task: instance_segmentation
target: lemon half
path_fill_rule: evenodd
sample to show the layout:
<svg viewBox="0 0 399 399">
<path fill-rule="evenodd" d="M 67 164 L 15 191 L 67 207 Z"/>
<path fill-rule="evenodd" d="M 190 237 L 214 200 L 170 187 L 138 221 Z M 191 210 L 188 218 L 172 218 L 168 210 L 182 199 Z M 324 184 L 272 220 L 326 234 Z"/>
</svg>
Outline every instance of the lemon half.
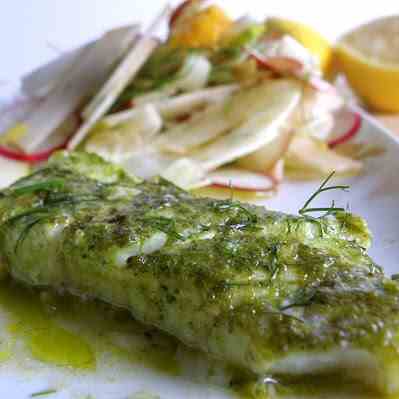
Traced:
<svg viewBox="0 0 399 399">
<path fill-rule="evenodd" d="M 352 88 L 364 101 L 369 107 L 378 111 L 391 112 L 399 112 L 399 16 L 392 16 L 378 19 L 362 26 L 346 34 L 338 41 L 335 51 L 335 60 L 336 68 L 345 74 Z"/>
</svg>

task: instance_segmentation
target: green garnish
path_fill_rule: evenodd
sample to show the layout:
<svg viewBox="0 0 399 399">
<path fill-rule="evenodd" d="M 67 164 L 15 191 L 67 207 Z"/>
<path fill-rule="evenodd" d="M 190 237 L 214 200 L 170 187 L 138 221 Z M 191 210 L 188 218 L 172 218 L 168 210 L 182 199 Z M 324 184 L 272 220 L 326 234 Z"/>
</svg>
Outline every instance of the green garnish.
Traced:
<svg viewBox="0 0 399 399">
<path fill-rule="evenodd" d="M 317 294 L 317 288 L 315 287 L 307 287 L 303 288 L 299 288 L 295 294 L 292 302 L 284 306 L 280 307 L 279 311 L 284 311 L 291 308 L 295 307 L 299 307 L 306 306 L 310 305 Z"/>
<path fill-rule="evenodd" d="M 7 220 L 7 224 L 12 224 L 23 220 L 24 226 L 16 243 L 15 252 L 18 252 L 19 247 L 24 241 L 31 230 L 37 224 L 48 221 L 60 206 L 69 206 L 97 201 L 101 199 L 101 195 L 86 195 L 72 196 L 69 194 L 51 193 L 39 206 L 17 215 Z M 37 190 L 32 190 L 28 192 L 39 191 Z"/>
<path fill-rule="evenodd" d="M 333 200 L 330 207 L 322 207 L 310 208 L 309 206 L 314 199 L 323 192 L 334 190 L 341 190 L 346 191 L 350 188 L 348 185 L 344 185 L 326 186 L 335 173 L 334 170 L 322 183 L 315 193 L 313 193 L 298 212 L 299 214 L 303 216 L 309 213 L 320 212 L 327 212 L 321 217 L 340 211 L 345 211 L 345 209 L 341 207 L 336 207 Z"/>
<path fill-rule="evenodd" d="M 40 391 L 30 394 L 31 399 L 32 398 L 36 397 L 49 395 L 57 393 L 57 390 L 53 389 L 46 389 L 48 390 L 44 390 Z"/>
<path fill-rule="evenodd" d="M 160 216 L 156 216 L 158 217 L 145 217 L 143 221 L 148 223 L 153 227 L 163 232 L 169 236 L 169 237 L 173 237 L 174 239 L 184 241 L 185 237 L 178 233 L 176 228 L 176 224 L 174 219 L 164 217 Z"/>
<path fill-rule="evenodd" d="M 54 180 L 50 180 L 46 181 L 19 187 L 14 189 L 12 193 L 14 196 L 18 196 L 26 194 L 34 193 L 40 191 L 51 191 L 55 189 L 61 189 L 63 188 L 65 183 L 64 180 L 58 179 L 52 179 Z"/>
<path fill-rule="evenodd" d="M 227 228 L 232 227 L 238 230 L 242 230 L 250 228 L 256 228 L 258 221 L 258 216 L 239 203 L 232 200 L 227 200 L 223 201 L 220 201 L 212 204 L 212 206 L 215 210 L 219 212 L 223 212 L 235 209 L 236 213 L 227 219 L 225 224 Z"/>
<path fill-rule="evenodd" d="M 229 46 L 230 47 L 237 47 L 241 48 L 249 45 L 255 41 L 265 32 L 265 28 L 264 25 L 254 24 L 244 30 L 235 37 L 233 39 Z"/>
</svg>

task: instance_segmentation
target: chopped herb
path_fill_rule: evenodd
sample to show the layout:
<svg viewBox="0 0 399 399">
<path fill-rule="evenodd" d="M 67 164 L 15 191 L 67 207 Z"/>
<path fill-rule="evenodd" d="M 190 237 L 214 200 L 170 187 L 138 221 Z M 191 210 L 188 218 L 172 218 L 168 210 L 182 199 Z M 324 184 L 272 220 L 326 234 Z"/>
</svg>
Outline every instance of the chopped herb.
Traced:
<svg viewBox="0 0 399 399">
<path fill-rule="evenodd" d="M 349 185 L 344 185 L 326 186 L 335 173 L 334 170 L 322 183 L 315 193 L 313 193 L 298 212 L 302 217 L 308 213 L 321 212 L 327 212 L 321 216 L 326 216 L 333 213 L 340 211 L 345 211 L 345 209 L 341 207 L 336 207 L 333 200 L 330 207 L 324 207 L 310 208 L 309 206 L 312 201 L 319 195 L 323 192 L 334 190 L 341 190 L 346 191 L 349 189 Z"/>
<path fill-rule="evenodd" d="M 45 390 L 37 392 L 30 394 L 30 396 L 31 398 L 43 396 L 49 395 L 57 393 L 57 390 L 53 389 L 48 389 L 46 390 Z"/>
<path fill-rule="evenodd" d="M 241 48 L 249 45 L 256 41 L 263 34 L 266 28 L 262 25 L 255 24 L 240 32 L 232 41 L 229 47 L 238 48 L 236 47 Z"/>
<path fill-rule="evenodd" d="M 239 287 L 252 286 L 254 282 L 250 281 L 241 281 L 243 282 L 237 281 L 238 282 L 232 281 L 221 282 L 221 287 L 224 289 L 226 289 L 234 287 Z"/>
<path fill-rule="evenodd" d="M 175 220 L 173 219 L 160 216 L 158 217 L 153 217 L 149 216 L 151 217 L 145 217 L 144 220 L 145 222 L 149 223 L 155 228 L 163 232 L 169 236 L 175 238 L 175 239 L 184 241 L 186 239 L 181 234 L 177 232 Z"/>
<path fill-rule="evenodd" d="M 312 303 L 314 299 L 317 294 L 317 288 L 315 287 L 304 287 L 306 288 L 301 288 L 297 290 L 294 296 L 293 300 L 290 304 L 280 307 L 280 311 L 284 311 L 291 308 L 296 307 L 308 306 Z"/>
<path fill-rule="evenodd" d="M 50 180 L 46 181 L 19 187 L 14 189 L 11 193 L 15 196 L 18 196 L 26 194 L 34 193 L 40 191 L 50 191 L 56 189 L 61 189 L 63 188 L 65 183 L 64 180 L 56 179 L 52 180 Z"/>
<path fill-rule="evenodd" d="M 273 279 L 276 277 L 281 267 L 280 263 L 278 261 L 278 253 L 280 245 L 281 244 L 273 244 L 270 249 L 271 259 L 270 270 L 271 274 L 269 282 L 269 285 Z"/>
</svg>

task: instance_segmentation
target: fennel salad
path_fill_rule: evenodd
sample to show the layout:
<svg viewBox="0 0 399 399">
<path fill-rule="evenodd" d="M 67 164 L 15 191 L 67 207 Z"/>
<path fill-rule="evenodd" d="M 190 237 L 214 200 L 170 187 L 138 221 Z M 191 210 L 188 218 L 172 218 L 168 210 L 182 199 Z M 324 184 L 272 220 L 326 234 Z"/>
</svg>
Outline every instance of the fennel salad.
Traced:
<svg viewBox="0 0 399 399">
<path fill-rule="evenodd" d="M 281 29 L 272 17 L 260 22 L 246 16 L 233 21 L 222 8 L 200 0 L 188 0 L 174 10 L 165 8 L 146 31 L 135 25 L 113 29 L 94 42 L 66 55 L 61 63 L 36 70 L 22 79 L 23 100 L 0 118 L 0 125 L 4 133 L 0 137 L 0 160 L 10 172 L 0 183 L 5 186 L 29 171 L 28 166 L 43 162 L 56 150 L 62 148 L 86 150 L 120 165 L 129 173 L 145 178 L 160 175 L 183 188 L 214 196 L 229 195 L 233 191 L 254 198 L 273 195 L 285 179 L 320 179 L 334 171 L 343 176 L 360 174 L 363 168 L 362 157 L 371 153 L 365 144 L 353 142 L 361 124 L 361 115 L 345 107 L 345 101 L 327 78 L 330 74 L 327 61 L 316 56 L 296 38 Z M 167 38 L 162 41 L 154 35 L 163 20 L 170 22 Z"/>
</svg>

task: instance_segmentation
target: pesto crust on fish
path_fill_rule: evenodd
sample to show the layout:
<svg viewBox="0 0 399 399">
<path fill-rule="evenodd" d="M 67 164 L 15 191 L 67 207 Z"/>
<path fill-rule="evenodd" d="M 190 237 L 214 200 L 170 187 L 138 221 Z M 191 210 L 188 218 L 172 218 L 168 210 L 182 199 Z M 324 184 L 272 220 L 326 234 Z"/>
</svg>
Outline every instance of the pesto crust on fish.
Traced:
<svg viewBox="0 0 399 399">
<path fill-rule="evenodd" d="M 295 375 L 329 373 L 345 373 L 381 392 L 392 393 L 399 391 L 399 315 L 399 287 L 396 281 L 387 278 L 367 254 L 371 237 L 364 220 L 350 213 L 338 212 L 319 218 L 288 215 L 230 200 L 224 201 L 196 197 L 159 178 L 146 182 L 127 176 L 122 170 L 94 155 L 60 152 L 40 169 L 0 193 L 0 254 L 2 267 L 14 278 L 30 286 L 51 287 L 61 292 L 100 299 L 112 305 L 128 309 L 136 319 L 165 331 L 190 346 L 258 375 Z"/>
</svg>

